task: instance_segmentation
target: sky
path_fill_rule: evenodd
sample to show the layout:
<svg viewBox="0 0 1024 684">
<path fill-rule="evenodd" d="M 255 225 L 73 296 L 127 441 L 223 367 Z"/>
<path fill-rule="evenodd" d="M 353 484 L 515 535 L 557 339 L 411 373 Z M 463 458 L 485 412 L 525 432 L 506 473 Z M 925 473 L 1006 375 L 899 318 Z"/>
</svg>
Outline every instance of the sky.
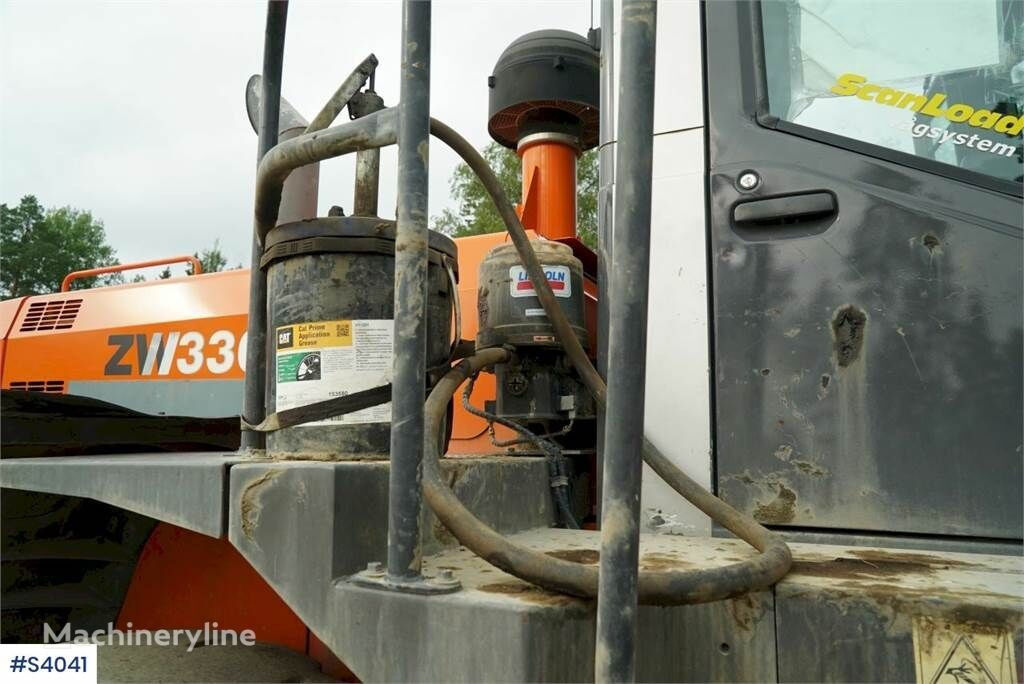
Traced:
<svg viewBox="0 0 1024 684">
<path fill-rule="evenodd" d="M 199 251 L 218 243 L 232 265 L 248 264 L 257 140 L 245 112 L 244 95 L 247 78 L 261 71 L 265 2 L 60 2 L 0 0 L 0 203 L 15 204 L 26 194 L 34 194 L 45 207 L 68 206 L 88 210 L 104 223 L 108 240 L 122 263 Z M 562 28 L 586 34 L 591 18 L 591 0 L 435 0 L 433 8 L 431 114 L 451 125 L 479 148 L 487 143 L 487 77 L 503 48 L 523 33 L 544 28 Z M 389 107 L 398 101 L 402 4 L 386 0 L 320 2 L 292 0 L 289 7 L 282 94 L 309 120 L 357 64 L 371 51 L 379 58 L 375 88 Z M 351 210 L 354 155 L 320 164 L 320 215 L 334 203 Z M 430 147 L 430 215 L 450 206 L 448 181 L 459 159 L 436 141 Z M 396 210 L 395 147 L 383 150 L 379 214 L 390 219 Z"/>
</svg>

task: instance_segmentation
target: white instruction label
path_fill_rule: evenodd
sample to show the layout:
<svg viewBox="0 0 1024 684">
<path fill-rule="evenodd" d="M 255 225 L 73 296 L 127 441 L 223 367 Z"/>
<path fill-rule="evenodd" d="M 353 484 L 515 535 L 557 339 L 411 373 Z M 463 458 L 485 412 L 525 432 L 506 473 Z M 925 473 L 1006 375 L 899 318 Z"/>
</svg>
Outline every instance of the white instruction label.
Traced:
<svg viewBox="0 0 1024 684">
<path fill-rule="evenodd" d="M 543 270 L 555 297 L 566 298 L 571 297 L 571 272 L 567 266 L 553 266 L 543 265 Z M 524 267 L 514 264 L 510 269 L 510 293 L 512 297 L 535 297 L 536 293 L 532 283 Z"/>
<path fill-rule="evenodd" d="M 336 320 L 303 323 L 279 327 L 276 331 L 276 410 L 280 411 L 351 394 L 386 384 L 391 380 L 393 357 L 393 320 Z M 307 423 L 303 426 L 390 422 L 391 416 L 391 402 L 326 420 Z"/>
</svg>

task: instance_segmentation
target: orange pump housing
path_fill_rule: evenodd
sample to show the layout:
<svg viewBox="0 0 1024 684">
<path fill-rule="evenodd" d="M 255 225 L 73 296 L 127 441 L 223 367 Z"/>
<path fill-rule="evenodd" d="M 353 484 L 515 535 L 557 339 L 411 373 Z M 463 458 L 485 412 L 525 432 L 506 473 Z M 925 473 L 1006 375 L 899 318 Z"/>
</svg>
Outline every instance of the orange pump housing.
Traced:
<svg viewBox="0 0 1024 684">
<path fill-rule="evenodd" d="M 522 202 L 520 206 L 520 217 L 525 227 L 548 239 L 559 240 L 576 237 L 577 218 L 576 183 L 578 151 L 574 144 L 542 134 L 537 136 L 528 136 L 520 142 L 517 151 L 522 161 Z"/>
</svg>

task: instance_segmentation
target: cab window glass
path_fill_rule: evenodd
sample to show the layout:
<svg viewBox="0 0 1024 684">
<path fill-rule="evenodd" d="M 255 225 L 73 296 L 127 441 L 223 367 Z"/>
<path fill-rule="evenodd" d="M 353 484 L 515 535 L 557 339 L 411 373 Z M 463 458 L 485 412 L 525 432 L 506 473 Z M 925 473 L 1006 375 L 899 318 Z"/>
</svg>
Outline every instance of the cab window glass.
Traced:
<svg viewBox="0 0 1024 684">
<path fill-rule="evenodd" d="M 887 0 L 766 0 L 761 3 L 770 112 L 780 119 L 837 135 L 934 160 L 1010 181 L 1022 181 L 1022 131 L 1024 127 L 1024 4 L 1018 0 L 946 0 L 938 2 Z"/>
</svg>

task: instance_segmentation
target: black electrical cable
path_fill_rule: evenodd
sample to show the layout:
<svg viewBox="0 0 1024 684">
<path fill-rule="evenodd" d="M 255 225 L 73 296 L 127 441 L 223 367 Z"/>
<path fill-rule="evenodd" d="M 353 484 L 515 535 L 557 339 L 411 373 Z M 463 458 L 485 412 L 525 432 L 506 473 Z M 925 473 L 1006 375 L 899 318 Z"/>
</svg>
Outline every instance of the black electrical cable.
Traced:
<svg viewBox="0 0 1024 684">
<path fill-rule="evenodd" d="M 573 514 L 569 496 L 569 481 L 565 473 L 561 448 L 555 443 L 533 432 L 517 423 L 473 406 L 470 399 L 477 375 L 475 374 L 470 377 L 462 394 L 462 403 L 467 412 L 488 421 L 489 424 L 497 423 L 505 426 L 522 435 L 522 439 L 515 442 L 534 444 L 544 452 L 548 460 L 550 483 L 554 500 L 562 524 L 569 529 L 581 529 Z"/>
<path fill-rule="evenodd" d="M 522 435 L 522 443 L 533 443 L 550 458 L 558 458 L 561 454 L 561 450 L 558 445 L 534 433 L 523 426 L 511 420 L 483 410 L 473 405 L 470 400 L 477 375 L 472 375 L 463 391 L 462 400 L 463 407 L 470 413 L 491 423 L 498 423 Z"/>
<path fill-rule="evenodd" d="M 640 602 L 669 605 L 719 600 L 772 585 L 787 573 L 793 560 L 788 546 L 776 535 L 706 490 L 671 462 L 645 438 L 643 458 L 661 478 L 705 514 L 761 552 L 756 558 L 714 569 L 679 572 L 640 572 Z M 440 519 L 465 546 L 501 569 L 543 587 L 580 596 L 597 596 L 597 569 L 560 560 L 516 545 L 474 517 L 458 500 L 440 477 L 436 440 L 425 440 L 424 465 L 424 489 L 428 501 Z M 470 143 L 447 125 L 431 118 L 430 133 L 453 149 L 477 175 L 504 221 L 541 304 L 569 358 L 597 402 L 604 406 L 607 393 L 606 383 L 594 367 L 557 302 L 523 226 L 489 165 Z M 445 406 L 463 380 L 485 367 L 508 360 L 509 353 L 502 349 L 484 350 L 456 365 L 432 391 L 427 403 L 427 434 L 438 434 L 437 405 Z"/>
</svg>

